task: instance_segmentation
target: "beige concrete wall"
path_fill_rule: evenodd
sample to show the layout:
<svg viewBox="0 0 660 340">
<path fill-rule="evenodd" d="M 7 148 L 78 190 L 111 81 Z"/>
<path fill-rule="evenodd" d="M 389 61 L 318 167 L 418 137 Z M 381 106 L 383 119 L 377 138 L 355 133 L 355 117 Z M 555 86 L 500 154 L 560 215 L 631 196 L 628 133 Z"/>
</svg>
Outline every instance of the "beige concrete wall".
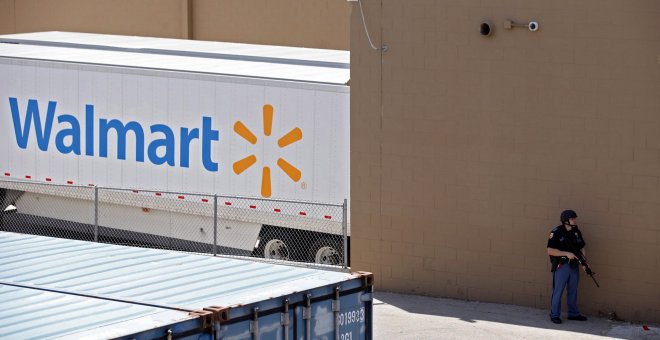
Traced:
<svg viewBox="0 0 660 340">
<path fill-rule="evenodd" d="M 349 50 L 349 23 L 351 6 L 343 0 L 279 0 L 275 1 L 261 0 L 195 0 L 193 12 L 194 23 L 193 28 L 195 39 L 204 40 L 213 40 L 265 44 Z"/>
<path fill-rule="evenodd" d="M 15 23 L 14 21 L 15 17 L 14 12 L 15 14 L 14 7 L 14 0 L 0 0 L 0 34 L 9 33 L 15 33 Z"/>
<path fill-rule="evenodd" d="M 137 1 L 71 0 L 44 1 L 40 0 L 23 0 L 17 1 L 3 0 L 2 4 L 14 10 L 1 13 L 0 18 L 14 23 L 14 29 L 5 31 L 3 26 L 3 33 L 16 33 L 54 30 L 99 33 L 166 37 L 171 38 L 178 38 L 182 37 L 184 21 L 182 16 L 184 8 L 182 0 L 141 0 Z"/>
<path fill-rule="evenodd" d="M 336 49 L 349 49 L 349 30 L 350 4 L 340 0 L 280 0 L 276 1 L 258 0 L 128 0 L 107 1 L 103 0 L 0 0 L 0 34 L 46 31 L 52 30 L 194 39 Z"/>
<path fill-rule="evenodd" d="M 585 274 L 580 285 L 579 304 L 588 315 L 614 311 L 626 320 L 660 320 L 660 119 L 660 2 L 652 0 L 519 1 L 441 0 L 364 0 L 366 21 L 376 42 L 386 42 L 391 49 L 382 55 L 368 47 L 357 6 L 351 16 L 351 133 L 352 269 L 375 272 L 377 289 L 549 308 L 551 281 L 546 245 L 550 230 L 557 225 L 560 212 L 566 208 L 577 209 L 589 256 L 602 288 L 597 288 Z M 502 28 L 505 18 L 527 23 L 531 18 L 541 23 L 538 33 L 519 28 L 509 31 Z M 489 19 L 496 27 L 491 38 L 479 36 L 479 23 Z"/>
</svg>

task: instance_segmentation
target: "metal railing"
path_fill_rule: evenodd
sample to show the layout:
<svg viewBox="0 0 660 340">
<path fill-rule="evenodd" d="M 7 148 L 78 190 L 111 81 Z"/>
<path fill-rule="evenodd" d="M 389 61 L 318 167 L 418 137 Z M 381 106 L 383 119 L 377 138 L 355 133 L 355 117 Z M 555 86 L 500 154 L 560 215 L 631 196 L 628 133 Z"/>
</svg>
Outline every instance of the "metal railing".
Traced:
<svg viewBox="0 0 660 340">
<path fill-rule="evenodd" d="M 258 258 L 268 261 L 294 263 L 306 266 L 315 266 L 347 269 L 349 263 L 349 230 L 347 220 L 347 200 L 340 204 L 207 194 L 45 183 L 31 180 L 0 179 L 0 230 L 90 241 L 218 255 Z"/>
</svg>

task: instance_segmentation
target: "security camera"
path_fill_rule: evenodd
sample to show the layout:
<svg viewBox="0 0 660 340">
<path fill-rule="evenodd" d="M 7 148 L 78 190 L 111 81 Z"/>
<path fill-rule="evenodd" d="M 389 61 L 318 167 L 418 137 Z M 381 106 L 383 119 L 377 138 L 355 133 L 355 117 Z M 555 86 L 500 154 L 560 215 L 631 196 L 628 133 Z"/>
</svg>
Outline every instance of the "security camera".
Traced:
<svg viewBox="0 0 660 340">
<path fill-rule="evenodd" d="M 528 25 L 528 29 L 533 32 L 538 31 L 539 27 L 539 26 L 538 22 L 534 21 L 530 21 Z"/>
</svg>

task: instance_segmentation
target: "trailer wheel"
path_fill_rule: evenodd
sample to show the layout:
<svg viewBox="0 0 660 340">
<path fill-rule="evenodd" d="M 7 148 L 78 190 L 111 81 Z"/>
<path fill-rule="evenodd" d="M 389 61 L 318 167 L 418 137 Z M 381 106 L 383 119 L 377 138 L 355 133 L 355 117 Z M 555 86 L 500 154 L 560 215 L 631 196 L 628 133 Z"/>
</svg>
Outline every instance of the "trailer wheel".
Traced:
<svg viewBox="0 0 660 340">
<path fill-rule="evenodd" d="M 264 226 L 259 237 L 258 245 L 254 250 L 252 254 L 253 257 L 259 257 L 267 259 L 283 260 L 288 261 L 293 260 L 293 249 L 291 247 L 291 243 L 288 238 L 285 231 L 280 228 L 269 226 Z"/>
<path fill-rule="evenodd" d="M 313 262 L 318 264 L 335 265 L 342 265 L 344 261 L 343 260 L 343 249 L 338 240 L 326 237 L 318 240 L 314 244 L 310 249 L 310 257 Z"/>
<path fill-rule="evenodd" d="M 289 246 L 281 239 L 274 238 L 269 240 L 265 243 L 263 252 L 264 258 L 268 259 L 283 260 L 291 260 L 291 254 L 289 250 Z"/>
</svg>

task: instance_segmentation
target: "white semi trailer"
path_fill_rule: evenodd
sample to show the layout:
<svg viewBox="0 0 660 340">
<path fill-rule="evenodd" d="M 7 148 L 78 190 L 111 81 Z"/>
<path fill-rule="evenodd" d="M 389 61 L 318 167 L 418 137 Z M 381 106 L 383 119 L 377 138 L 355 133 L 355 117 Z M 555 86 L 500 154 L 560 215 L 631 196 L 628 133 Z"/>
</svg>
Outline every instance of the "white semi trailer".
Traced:
<svg viewBox="0 0 660 340">
<path fill-rule="evenodd" d="M 335 264 L 343 249 L 341 208 L 331 214 L 315 205 L 305 211 L 302 204 L 287 201 L 345 202 L 349 194 L 349 52 L 329 50 L 61 32 L 43 32 L 0 36 L 0 178 L 0 202 L 15 205 L 21 214 L 90 225 L 90 218 L 105 227 L 143 234 L 158 235 L 207 244 L 217 239 L 218 246 L 267 257 L 300 259 Z M 197 225 L 213 225 L 213 194 L 221 194 L 217 216 L 220 227 L 215 234 Z M 81 190 L 74 185 L 135 189 L 132 196 L 124 192 Z M 178 192 L 194 192 L 212 195 L 206 198 L 185 197 Z M 104 204 L 102 215 L 94 212 L 94 203 L 99 200 Z M 42 184 L 61 184 L 55 187 Z"/>
</svg>

